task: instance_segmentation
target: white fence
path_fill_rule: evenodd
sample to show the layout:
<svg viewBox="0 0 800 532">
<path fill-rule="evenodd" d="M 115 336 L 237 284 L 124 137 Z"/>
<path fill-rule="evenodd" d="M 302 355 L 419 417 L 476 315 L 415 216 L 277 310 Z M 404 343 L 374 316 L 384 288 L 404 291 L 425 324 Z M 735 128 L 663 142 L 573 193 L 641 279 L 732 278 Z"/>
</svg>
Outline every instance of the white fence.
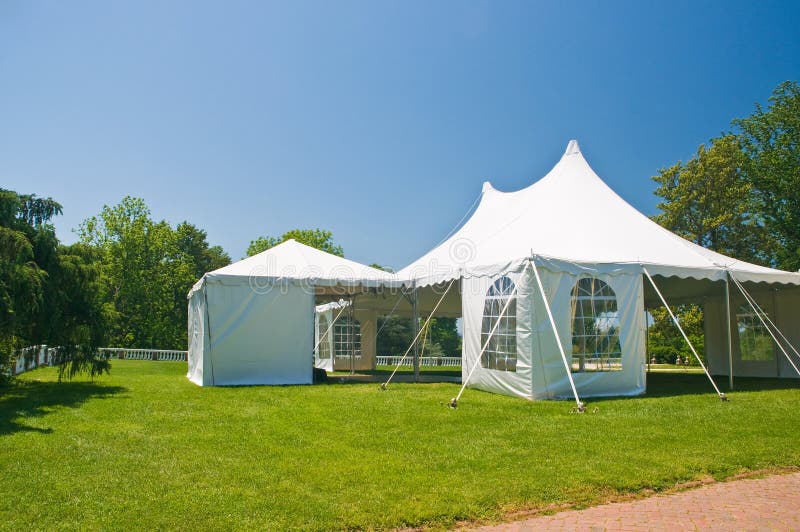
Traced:
<svg viewBox="0 0 800 532">
<path fill-rule="evenodd" d="M 99 353 L 104 355 L 111 359 L 149 360 L 158 361 L 187 361 L 189 352 L 178 350 L 140 349 L 118 348 L 98 348 Z M 16 359 L 11 368 L 12 375 L 16 375 L 41 366 L 47 366 L 52 364 L 58 348 L 44 345 L 37 345 L 20 349 L 16 354 Z"/>
<path fill-rule="evenodd" d="M 187 361 L 189 352 L 178 350 L 139 349 L 119 348 L 99 348 L 99 352 L 105 354 L 110 358 L 115 359 L 143 360 L 164 361 Z"/>
<path fill-rule="evenodd" d="M 456 366 L 460 367 L 462 363 L 461 357 L 420 357 L 420 366 Z M 403 356 L 376 356 L 376 365 L 382 365 L 395 366 L 399 364 Z M 405 359 L 402 364 L 402 366 L 413 366 L 413 357 L 409 355 Z"/>
</svg>

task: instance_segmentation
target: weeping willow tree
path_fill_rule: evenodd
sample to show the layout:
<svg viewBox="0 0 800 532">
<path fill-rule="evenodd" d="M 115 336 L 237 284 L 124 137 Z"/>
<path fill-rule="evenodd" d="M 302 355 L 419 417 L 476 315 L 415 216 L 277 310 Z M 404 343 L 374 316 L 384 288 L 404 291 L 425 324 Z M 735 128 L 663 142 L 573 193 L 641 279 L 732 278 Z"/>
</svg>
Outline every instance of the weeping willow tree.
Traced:
<svg viewBox="0 0 800 532">
<path fill-rule="evenodd" d="M 50 220 L 63 211 L 61 205 L 52 199 L 0 189 L 0 373 L 6 381 L 15 352 L 20 348 L 28 345 L 43 344 L 65 346 L 57 358 L 61 378 L 71 378 L 80 373 L 87 373 L 93 377 L 111 367 L 96 353 L 103 334 L 103 313 L 99 298 L 99 286 L 97 282 L 97 268 L 90 249 L 80 246 L 61 246 Z"/>
</svg>

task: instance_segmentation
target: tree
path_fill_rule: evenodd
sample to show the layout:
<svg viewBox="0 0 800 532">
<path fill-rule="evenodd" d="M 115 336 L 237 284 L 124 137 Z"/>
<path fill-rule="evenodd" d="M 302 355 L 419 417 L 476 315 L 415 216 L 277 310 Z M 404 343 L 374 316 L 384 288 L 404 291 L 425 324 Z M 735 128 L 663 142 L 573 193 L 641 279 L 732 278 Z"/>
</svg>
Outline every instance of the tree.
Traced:
<svg viewBox="0 0 800 532">
<path fill-rule="evenodd" d="M 326 252 L 342 257 L 344 256 L 343 248 L 333 242 L 332 235 L 330 231 L 319 229 L 294 229 L 285 233 L 279 237 L 266 237 L 262 236 L 250 242 L 247 251 L 247 256 L 252 256 L 271 248 L 290 239 Z"/>
<path fill-rule="evenodd" d="M 657 363 L 674 363 L 679 355 L 682 360 L 687 360 L 692 364 L 697 364 L 696 360 L 686 342 L 664 307 L 658 307 L 649 311 L 652 321 L 648 328 L 648 335 L 649 357 L 655 357 Z M 670 308 L 677 316 L 683 328 L 699 356 L 704 357 L 704 317 L 702 309 L 699 305 L 690 304 Z"/>
<path fill-rule="evenodd" d="M 194 264 L 194 275 L 198 279 L 208 272 L 221 268 L 230 264 L 231 260 L 230 256 L 219 246 L 209 246 L 207 239 L 207 232 L 188 222 L 184 221 L 177 226 L 176 231 L 176 244 L 180 252 L 185 254 L 191 258 Z"/>
<path fill-rule="evenodd" d="M 205 231 L 184 220 L 174 229 L 165 221 L 153 221 L 146 203 L 140 198 L 126 197 L 117 205 L 104 207 L 99 215 L 87 219 L 80 226 L 79 233 L 83 244 L 96 251 L 101 273 L 101 297 L 104 308 L 104 318 L 108 324 L 109 341 L 116 346 L 139 348 L 186 349 L 187 294 L 193 284 L 205 273 L 230 264 L 230 257 L 218 246 L 210 246 Z"/>
<path fill-rule="evenodd" d="M 458 333 L 457 326 L 457 318 L 439 318 L 432 318 L 430 321 L 430 338 L 432 343 L 439 345 L 444 356 L 461 356 L 461 338 Z"/>
<path fill-rule="evenodd" d="M 37 264 L 36 244 L 54 237 L 54 231 L 48 223 L 52 217 L 62 212 L 62 206 L 50 198 L 38 198 L 34 195 L 24 195 L 0 188 L 0 374 L 4 374 L 11 361 L 14 350 L 29 342 L 36 340 L 35 319 L 41 310 L 48 273 Z"/>
<path fill-rule="evenodd" d="M 144 201 L 140 198 L 126 197 L 114 207 L 105 206 L 99 215 L 85 220 L 79 230 L 81 242 L 100 249 L 104 290 L 103 298 L 111 321 L 110 340 L 116 345 L 125 347 L 186 349 L 186 294 L 196 279 L 197 266 L 189 253 L 181 251 L 178 244 L 178 236 L 165 221 L 154 222 Z"/>
<path fill-rule="evenodd" d="M 757 206 L 762 215 L 768 232 L 779 244 L 775 251 L 774 262 L 780 268 L 794 271 L 800 268 L 800 84 L 786 81 L 777 87 L 769 99 L 770 104 L 766 110 L 757 104 L 755 112 L 751 116 L 733 121 L 734 128 L 738 128 L 738 137 L 747 158 L 746 171 L 758 202 Z"/>
<path fill-rule="evenodd" d="M 710 146 L 700 145 L 694 157 L 686 163 L 679 162 L 671 167 L 662 169 L 652 178 L 659 186 L 654 193 L 664 199 L 658 206 L 662 212 L 652 218 L 666 228 L 695 243 L 721 253 L 757 263 L 768 264 L 773 252 L 762 223 L 763 215 L 755 209 L 753 188 L 744 170 L 747 163 L 745 154 L 741 150 L 738 138 L 730 134 L 712 140 Z"/>
<path fill-rule="evenodd" d="M 109 361 L 99 356 L 96 347 L 100 345 L 104 329 L 99 297 L 98 270 L 90 251 L 79 246 L 60 246 L 50 219 L 62 212 L 62 206 L 50 198 L 41 198 L 0 189 L 0 366 L 5 370 L 14 350 L 25 345 L 44 344 L 62 347 L 57 360 L 61 376 L 71 377 L 85 371 L 93 376 L 102 371 L 109 372 Z"/>
<path fill-rule="evenodd" d="M 394 315 L 379 317 L 377 323 L 380 332 L 377 336 L 376 342 L 377 354 L 384 356 L 400 356 L 405 352 L 413 339 L 412 324 L 411 319 L 404 318 Z"/>
</svg>

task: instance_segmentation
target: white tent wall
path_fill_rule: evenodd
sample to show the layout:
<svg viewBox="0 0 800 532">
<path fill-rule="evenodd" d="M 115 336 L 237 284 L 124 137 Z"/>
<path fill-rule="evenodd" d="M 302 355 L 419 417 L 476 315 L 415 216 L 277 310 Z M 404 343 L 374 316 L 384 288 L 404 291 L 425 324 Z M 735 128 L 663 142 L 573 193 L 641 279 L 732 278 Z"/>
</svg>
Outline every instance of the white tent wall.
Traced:
<svg viewBox="0 0 800 532">
<path fill-rule="evenodd" d="M 572 292 L 579 280 L 591 276 L 606 283 L 615 293 L 618 314 L 620 347 L 622 355 L 621 369 L 610 371 L 573 371 L 572 375 L 580 397 L 644 394 L 646 383 L 645 324 L 642 276 L 633 269 L 621 269 L 608 273 L 573 267 L 561 269 L 551 263 L 548 267 L 537 266 L 569 365 L 572 366 Z M 521 272 L 505 274 L 516 285 L 516 338 L 517 356 L 516 371 L 488 369 L 479 362 L 468 385 L 477 389 L 530 399 L 572 398 L 572 392 L 561 355 L 542 297 L 539 292 L 532 267 Z M 481 334 L 484 323 L 484 311 L 487 293 L 498 277 L 476 277 L 464 279 L 462 295 L 464 314 L 464 330 L 462 378 L 466 379 L 477 359 L 485 341 Z"/>
<path fill-rule="evenodd" d="M 776 324 L 789 341 L 794 348 L 800 350 L 800 287 L 782 287 L 775 293 L 776 309 Z M 800 378 L 797 372 L 782 353 L 777 353 L 780 363 L 778 373 L 778 377 Z M 787 349 L 789 356 L 793 358 L 794 365 L 800 368 L 800 357 L 797 357 L 791 349 Z"/>
<path fill-rule="evenodd" d="M 313 380 L 312 357 L 313 343 L 314 296 L 302 286 L 289 282 L 268 287 L 262 283 L 255 291 L 246 278 L 239 280 L 206 280 L 204 285 L 208 331 L 206 336 L 208 344 L 203 351 L 202 385 L 308 384 Z"/>
<path fill-rule="evenodd" d="M 188 379 L 196 385 L 212 385 L 212 377 L 210 368 L 206 375 L 203 369 L 211 364 L 206 362 L 207 349 L 209 345 L 208 332 L 206 324 L 205 286 L 202 280 L 198 289 L 191 293 L 188 305 Z"/>
<path fill-rule="evenodd" d="M 532 279 L 525 273 L 507 273 L 506 276 L 515 284 L 516 309 L 508 309 L 504 316 L 516 316 L 516 348 L 517 352 L 516 371 L 510 371 L 485 368 L 477 361 L 486 340 L 482 332 L 487 293 L 494 283 L 503 276 L 491 277 L 475 277 L 462 279 L 463 338 L 462 347 L 462 379 L 466 380 L 473 367 L 476 367 L 467 386 L 486 391 L 525 398 L 532 399 L 531 359 L 531 306 L 530 302 Z M 501 307 L 506 302 L 501 300 Z"/>
<path fill-rule="evenodd" d="M 777 377 L 798 378 L 797 373 L 780 350 L 770 338 L 769 343 L 772 348 L 770 360 L 749 360 L 742 357 L 742 338 L 738 326 L 737 314 L 752 312 L 750 305 L 732 281 L 730 285 L 731 301 L 731 334 L 734 377 Z M 791 343 L 797 348 L 800 337 L 800 313 L 800 289 L 793 286 L 765 285 L 746 284 L 745 289 L 774 322 Z M 726 323 L 726 304 L 724 296 L 706 297 L 703 305 L 704 315 L 705 352 L 709 365 L 709 372 L 715 375 L 729 375 L 728 341 Z M 800 366 L 800 361 L 791 350 L 787 349 L 795 364 Z M 760 328 L 760 323 L 755 317 L 756 328 Z"/>
<path fill-rule="evenodd" d="M 572 324 L 573 290 L 581 278 L 592 277 L 605 283 L 613 290 L 616 299 L 621 357 L 621 369 L 610 371 L 572 371 L 572 377 L 580 397 L 635 395 L 644 394 L 646 383 L 645 324 L 642 277 L 638 273 L 624 269 L 603 273 L 599 270 L 556 269 L 554 264 L 538 268 L 568 362 L 572 367 Z M 562 398 L 572 398 L 572 392 L 541 295 L 537 293 L 534 297 L 534 334 L 536 341 L 534 345 L 534 382 L 533 395 L 535 399 Z"/>
</svg>

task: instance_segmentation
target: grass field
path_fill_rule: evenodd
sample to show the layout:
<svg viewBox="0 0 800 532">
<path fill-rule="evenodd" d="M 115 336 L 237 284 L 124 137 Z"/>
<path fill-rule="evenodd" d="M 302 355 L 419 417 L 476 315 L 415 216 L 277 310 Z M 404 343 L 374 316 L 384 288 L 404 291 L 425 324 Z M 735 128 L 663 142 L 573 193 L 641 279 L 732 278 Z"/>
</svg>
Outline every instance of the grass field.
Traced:
<svg viewBox="0 0 800 532">
<path fill-rule="evenodd" d="M 651 374 L 646 398 L 590 400 L 597 414 L 571 415 L 569 402 L 530 402 L 467 389 L 456 411 L 444 406 L 459 388 L 453 384 L 395 384 L 382 393 L 375 384 L 226 388 L 199 388 L 185 380 L 185 363 L 114 361 L 111 375 L 92 383 L 85 381 L 57 384 L 55 369 L 32 370 L 0 396 L 0 526 L 12 529 L 246 528 L 271 529 L 377 529 L 410 526 L 448 527 L 461 520 L 496 520 L 511 512 L 559 505 L 584 506 L 643 489 L 661 489 L 709 475 L 721 479 L 747 470 L 800 465 L 797 429 L 800 425 L 800 382 L 739 379 L 728 403 L 719 402 L 702 374 Z"/>
</svg>

